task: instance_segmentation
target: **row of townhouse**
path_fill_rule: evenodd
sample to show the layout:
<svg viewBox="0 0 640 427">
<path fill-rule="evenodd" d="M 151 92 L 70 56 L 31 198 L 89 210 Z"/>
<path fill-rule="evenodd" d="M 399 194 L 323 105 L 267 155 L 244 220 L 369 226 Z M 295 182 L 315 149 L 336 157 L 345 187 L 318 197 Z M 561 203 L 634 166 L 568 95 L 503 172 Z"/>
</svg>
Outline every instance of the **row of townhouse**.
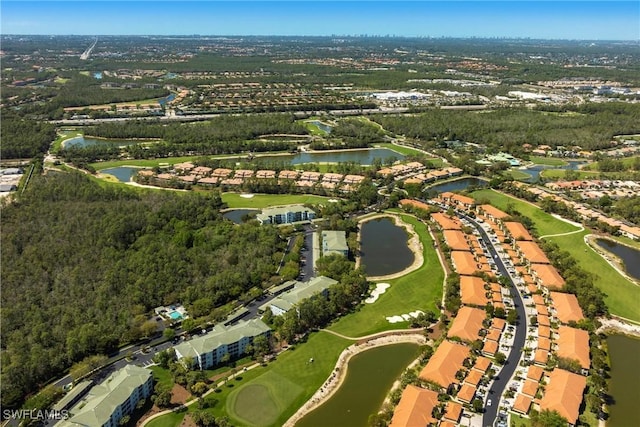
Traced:
<svg viewBox="0 0 640 427">
<path fill-rule="evenodd" d="M 572 424 L 576 425 L 586 383 L 586 378 L 590 365 L 590 356 L 589 335 L 587 331 L 570 326 L 585 318 L 575 295 L 561 292 L 565 282 L 526 229 L 522 224 L 510 221 L 507 214 L 492 207 L 482 205 L 477 207 L 476 214 L 494 230 L 496 235 L 503 244 L 518 276 L 517 284 L 525 296 L 527 314 L 536 318 L 535 326 L 530 329 L 525 351 L 525 364 L 529 365 L 525 382 L 518 386 L 517 393 L 511 409 L 526 416 L 532 407 L 537 410 L 556 410 Z M 556 368 L 550 372 L 546 371 L 551 354 L 559 358 L 574 360 L 580 365 L 582 375 Z"/>
<path fill-rule="evenodd" d="M 575 210 L 583 221 L 597 221 L 606 223 L 613 227 L 617 227 L 622 235 L 632 239 L 640 240 L 640 227 L 614 218 L 609 217 L 597 211 L 582 203 L 560 197 L 559 195 L 551 193 L 544 189 L 538 187 L 530 186 L 524 183 L 514 182 L 512 185 L 522 189 L 523 188 L 537 197 L 539 201 L 549 197 L 555 201 L 562 203 Z M 633 192 L 637 195 L 637 190 Z"/>
<path fill-rule="evenodd" d="M 279 172 L 272 170 L 260 170 L 256 171 L 244 169 L 235 170 L 224 168 L 212 168 L 201 166 L 197 167 L 189 162 L 174 165 L 173 170 L 169 172 L 157 173 L 151 170 L 139 170 L 136 175 L 147 182 L 168 182 L 174 180 L 192 185 L 213 186 L 240 186 L 250 180 L 273 180 L 280 184 L 290 184 L 292 180 L 297 188 L 321 187 L 328 190 L 339 188 L 343 191 L 354 191 L 366 178 L 361 175 L 313 172 L 313 171 L 300 172 L 291 170 L 283 170 Z"/>
<path fill-rule="evenodd" d="M 447 167 L 449 168 L 437 169 L 433 170 L 426 173 L 419 173 L 405 179 L 404 180 L 404 184 L 423 184 L 430 183 L 435 181 L 449 178 L 462 175 L 464 170 L 454 167 Z"/>
<path fill-rule="evenodd" d="M 411 162 L 404 164 L 399 164 L 389 167 L 378 170 L 377 174 L 384 178 L 390 176 L 397 178 L 406 176 L 412 174 L 418 173 L 426 170 L 426 166 L 419 162 Z"/>
</svg>

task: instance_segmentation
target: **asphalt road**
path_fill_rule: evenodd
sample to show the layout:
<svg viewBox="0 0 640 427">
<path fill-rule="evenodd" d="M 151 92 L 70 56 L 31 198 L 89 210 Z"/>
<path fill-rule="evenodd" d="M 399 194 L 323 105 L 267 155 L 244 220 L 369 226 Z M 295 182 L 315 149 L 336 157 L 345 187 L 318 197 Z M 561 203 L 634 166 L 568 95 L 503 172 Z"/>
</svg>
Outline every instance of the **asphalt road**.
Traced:
<svg viewBox="0 0 640 427">
<path fill-rule="evenodd" d="M 483 417 L 483 426 L 487 427 L 492 426 L 498 419 L 499 401 L 519 363 L 526 340 L 527 328 L 526 314 L 521 296 L 514 283 L 512 278 L 502 260 L 499 256 L 493 243 L 483 228 L 471 218 L 465 215 L 461 215 L 475 226 L 481 234 L 495 262 L 499 272 L 504 276 L 508 277 L 511 283 L 510 290 L 519 319 L 515 329 L 515 334 L 513 346 L 501 371 L 497 374 L 497 378 L 491 384 L 487 394 L 488 399 L 492 400 L 492 406 L 485 406 L 485 411 Z"/>
</svg>

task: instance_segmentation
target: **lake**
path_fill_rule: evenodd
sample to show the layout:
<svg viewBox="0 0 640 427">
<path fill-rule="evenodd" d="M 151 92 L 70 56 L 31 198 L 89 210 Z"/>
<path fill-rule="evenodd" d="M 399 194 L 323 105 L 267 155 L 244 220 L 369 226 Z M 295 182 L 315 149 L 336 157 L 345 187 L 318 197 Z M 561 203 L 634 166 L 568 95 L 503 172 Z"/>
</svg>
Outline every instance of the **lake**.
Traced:
<svg viewBox="0 0 640 427">
<path fill-rule="evenodd" d="M 223 217 L 232 221 L 237 224 L 242 224 L 242 217 L 246 215 L 250 215 L 254 217 L 261 210 L 251 209 L 233 209 L 227 211 L 223 213 Z"/>
<path fill-rule="evenodd" d="M 640 413 L 638 406 L 640 395 L 640 371 L 638 367 L 638 355 L 640 355 L 640 339 L 628 337 L 623 335 L 612 335 L 607 338 L 611 367 L 610 391 L 615 403 L 608 406 L 610 417 L 607 423 L 607 427 L 627 427 L 640 425 Z"/>
<path fill-rule="evenodd" d="M 114 176 L 121 182 L 129 182 L 133 176 L 140 168 L 136 167 L 123 166 L 119 167 L 104 169 L 100 170 L 99 172 L 104 174 L 108 174 Z"/>
<path fill-rule="evenodd" d="M 371 165 L 376 158 L 386 161 L 393 160 L 402 160 L 405 156 L 394 151 L 384 148 L 376 148 L 372 149 L 362 149 L 352 150 L 303 152 L 297 154 L 257 157 L 253 160 L 262 163 L 267 163 L 271 161 L 287 162 L 293 165 L 297 164 L 312 163 L 337 163 L 354 162 L 363 165 Z"/>
<path fill-rule="evenodd" d="M 96 145 L 101 146 L 108 146 L 119 147 L 138 144 L 145 142 L 146 141 L 136 140 L 114 139 L 93 138 L 81 136 L 64 141 L 62 145 L 65 149 L 72 147 L 79 148 L 83 148 Z"/>
<path fill-rule="evenodd" d="M 361 262 L 364 267 L 367 276 L 381 276 L 399 272 L 410 266 L 414 260 L 414 256 L 408 246 L 407 242 L 409 237 L 406 230 L 402 227 L 396 226 L 392 219 L 388 217 L 362 222 L 361 229 Z"/>
<path fill-rule="evenodd" d="M 596 244 L 607 251 L 612 253 L 621 259 L 627 273 L 634 278 L 640 280 L 640 250 L 620 244 L 614 241 L 607 239 L 596 239 Z"/>
<path fill-rule="evenodd" d="M 523 181 L 533 183 L 538 181 L 541 171 L 548 169 L 578 170 L 580 166 L 588 163 L 587 161 L 581 160 L 568 160 L 566 165 L 556 166 L 539 164 L 522 169 L 517 169 L 520 171 L 530 175 L 531 176 Z"/>
<path fill-rule="evenodd" d="M 452 192 L 465 190 L 471 186 L 482 187 L 486 187 L 488 184 L 488 182 L 484 180 L 476 178 L 463 178 L 456 180 L 434 185 L 427 188 L 425 191 L 430 192 Z"/>
<path fill-rule="evenodd" d="M 344 382 L 338 390 L 329 400 L 296 423 L 296 427 L 367 427 L 369 415 L 377 413 L 393 384 L 400 376 L 404 370 L 419 354 L 419 346 L 411 343 L 401 343 L 380 347 L 372 348 L 356 355 L 349 361 L 347 375 Z"/>
</svg>

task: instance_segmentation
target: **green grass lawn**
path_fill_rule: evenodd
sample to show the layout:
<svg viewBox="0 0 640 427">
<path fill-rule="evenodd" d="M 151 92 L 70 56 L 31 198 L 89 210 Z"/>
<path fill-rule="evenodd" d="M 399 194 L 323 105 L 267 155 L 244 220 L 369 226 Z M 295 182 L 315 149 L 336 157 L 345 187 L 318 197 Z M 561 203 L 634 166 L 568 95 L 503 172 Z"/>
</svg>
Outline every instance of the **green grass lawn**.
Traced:
<svg viewBox="0 0 640 427">
<path fill-rule="evenodd" d="M 186 411 L 178 413 L 173 412 L 157 418 L 153 420 L 146 425 L 149 427 L 176 427 L 180 425 L 186 415 Z"/>
<path fill-rule="evenodd" d="M 511 423 L 510 426 L 513 427 L 530 427 L 531 425 L 531 420 L 520 415 L 512 412 L 510 414 Z"/>
<path fill-rule="evenodd" d="M 567 175 L 567 170 L 561 169 L 545 169 L 540 172 L 540 176 L 544 178 L 551 179 L 565 179 Z M 601 176 L 605 176 L 608 174 L 596 171 L 592 171 L 578 170 L 576 171 L 570 171 L 570 173 L 577 173 L 578 179 L 595 179 Z"/>
<path fill-rule="evenodd" d="M 254 379 L 243 382 L 242 386 L 234 388 L 226 401 L 225 406 L 234 425 L 267 426 L 278 426 L 283 424 L 297 409 L 303 405 L 328 377 L 332 371 L 339 355 L 351 342 L 338 337 L 326 332 L 321 331 L 310 336 L 307 342 L 296 346 L 294 350 L 287 351 L 278 356 L 277 360 L 269 364 L 267 368 L 260 368 L 261 372 L 267 372 Z M 258 420 L 254 414 L 263 414 L 269 416 L 270 425 L 266 421 Z M 311 358 L 315 359 L 313 363 L 308 363 Z M 273 409 L 275 404 L 277 415 Z"/>
<path fill-rule="evenodd" d="M 442 297 L 444 273 L 438 259 L 437 254 L 433 247 L 433 242 L 425 224 L 408 215 L 402 215 L 403 221 L 411 224 L 418 233 L 423 246 L 424 263 L 421 268 L 400 278 L 385 281 L 392 285 L 375 303 L 362 305 L 358 311 L 342 318 L 332 325 L 329 329 L 345 335 L 355 337 L 392 329 L 399 329 L 407 326 L 408 322 L 396 323 L 389 323 L 385 317 L 408 313 L 417 310 L 437 312 L 436 304 L 440 303 Z"/>
<path fill-rule="evenodd" d="M 556 234 L 574 231 L 579 229 L 568 223 L 559 220 L 535 206 L 505 194 L 492 190 L 478 190 L 471 195 L 477 200 L 487 200 L 496 207 L 502 210 L 506 210 L 508 205 L 511 205 L 522 214 L 532 219 L 539 235 L 543 235 Z"/>
<path fill-rule="evenodd" d="M 394 151 L 403 155 L 422 155 L 426 154 L 421 151 L 408 147 L 394 144 L 390 143 L 376 143 L 372 145 L 377 148 L 385 148 Z"/>
<path fill-rule="evenodd" d="M 565 160 L 557 158 L 547 157 L 531 156 L 529 160 L 535 164 L 539 164 L 555 166 L 560 166 L 568 164 Z"/>
<path fill-rule="evenodd" d="M 229 208 L 253 208 L 257 209 L 272 206 L 295 204 L 303 204 L 307 203 L 311 204 L 326 203 L 329 198 L 320 196 L 310 195 L 271 194 L 256 194 L 251 198 L 243 198 L 239 193 L 224 193 L 222 196 L 222 200 L 227 204 Z"/>
<path fill-rule="evenodd" d="M 570 253 L 578 262 L 582 268 L 596 276 L 595 285 L 608 295 L 605 300 L 611 313 L 640 323 L 640 313 L 637 308 L 637 303 L 640 299 L 640 288 L 621 275 L 606 262 L 603 258 L 588 247 L 584 240 L 584 236 L 592 231 L 586 230 L 581 232 L 564 236 L 550 237 L 544 238 L 556 243 L 561 249 Z M 488 198 L 494 206 L 504 210 L 508 203 L 513 204 L 516 209 L 526 216 L 532 219 L 540 235 L 557 234 L 577 230 L 575 226 L 556 219 L 549 214 L 525 202 L 492 190 L 481 190 L 473 193 L 474 198 Z"/>
<path fill-rule="evenodd" d="M 517 169 L 510 169 L 512 170 L 505 171 L 505 174 L 516 180 L 527 180 L 527 179 L 531 178 L 531 175 Z"/>
<path fill-rule="evenodd" d="M 582 232 L 565 236 L 550 237 L 545 239 L 556 243 L 562 249 L 567 251 L 578 261 L 582 268 L 598 278 L 594 281 L 596 286 L 606 293 L 605 301 L 612 314 L 627 318 L 640 323 L 640 312 L 637 307 L 640 300 L 640 287 L 632 283 L 609 265 L 603 258 L 584 243 L 584 235 L 591 233 L 587 230 Z"/>
<path fill-rule="evenodd" d="M 329 134 L 328 133 L 321 129 L 315 124 L 310 122 L 315 121 L 323 121 L 320 119 L 307 119 L 299 122 L 308 130 L 311 135 L 325 136 Z"/>
<path fill-rule="evenodd" d="M 169 370 L 163 368 L 159 366 L 152 366 L 150 368 L 153 373 L 155 384 L 161 384 L 169 388 L 173 386 L 174 381 Z"/>
</svg>

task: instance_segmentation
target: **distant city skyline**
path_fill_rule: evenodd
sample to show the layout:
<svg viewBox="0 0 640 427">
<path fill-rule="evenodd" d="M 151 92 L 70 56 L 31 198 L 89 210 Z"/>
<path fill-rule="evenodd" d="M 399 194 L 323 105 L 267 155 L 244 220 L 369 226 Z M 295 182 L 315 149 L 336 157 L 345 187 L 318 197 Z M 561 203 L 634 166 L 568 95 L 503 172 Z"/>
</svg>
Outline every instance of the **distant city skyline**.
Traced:
<svg viewBox="0 0 640 427">
<path fill-rule="evenodd" d="M 640 1 L 482 1 L 267 1 L 74 1 L 19 1 L 1 0 L 1 34 L 82 35 L 180 35 L 273 36 L 388 35 L 410 37 L 455 37 L 599 40 L 640 40 Z"/>
</svg>

